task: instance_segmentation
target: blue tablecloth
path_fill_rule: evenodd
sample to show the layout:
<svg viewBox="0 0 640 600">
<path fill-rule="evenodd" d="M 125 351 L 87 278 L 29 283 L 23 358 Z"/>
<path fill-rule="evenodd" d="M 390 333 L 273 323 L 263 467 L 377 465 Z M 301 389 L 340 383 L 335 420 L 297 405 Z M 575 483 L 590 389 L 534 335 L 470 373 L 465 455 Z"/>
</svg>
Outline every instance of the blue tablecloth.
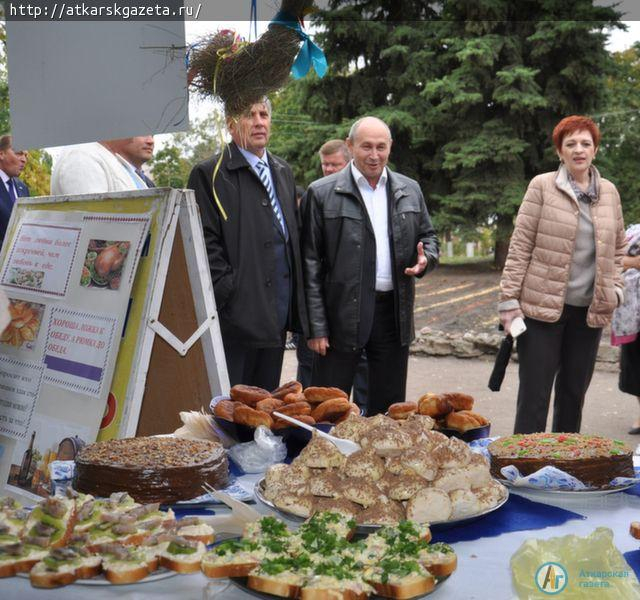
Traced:
<svg viewBox="0 0 640 600">
<path fill-rule="evenodd" d="M 446 529 L 437 529 L 432 532 L 434 541 L 450 543 L 465 541 L 471 541 L 487 537 L 493 537 L 506 533 L 518 531 L 537 530 L 560 525 L 575 519 L 583 520 L 587 518 L 578 513 L 551 505 L 534 501 L 512 493 L 504 506 L 486 516 L 481 518 L 474 522 L 472 527 L 464 526 L 453 527 Z"/>
<path fill-rule="evenodd" d="M 627 490 L 626 489 L 624 493 L 633 495 L 638 496 L 640 497 L 640 483 L 639 483 Z M 635 467 L 636 476 L 640 476 L 640 469 L 639 467 Z"/>
</svg>

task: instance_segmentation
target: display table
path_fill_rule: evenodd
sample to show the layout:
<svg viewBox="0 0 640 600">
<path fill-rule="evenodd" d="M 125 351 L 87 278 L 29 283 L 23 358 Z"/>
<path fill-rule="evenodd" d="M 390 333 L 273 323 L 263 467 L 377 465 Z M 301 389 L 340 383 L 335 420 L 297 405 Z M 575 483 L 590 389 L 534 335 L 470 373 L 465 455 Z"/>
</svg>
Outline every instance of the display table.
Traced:
<svg viewBox="0 0 640 600">
<path fill-rule="evenodd" d="M 534 530 L 517 531 L 453 544 L 458 557 L 458 569 L 429 598 L 444 598 L 448 600 L 483 599 L 507 600 L 515 597 L 511 583 L 510 558 L 525 540 L 532 538 L 544 539 L 569 534 L 587 536 L 597 527 L 610 527 L 614 532 L 616 545 L 622 553 L 640 549 L 640 541 L 634 539 L 628 534 L 630 521 L 640 520 L 640 497 L 624 493 L 616 493 L 607 495 L 573 500 L 558 499 L 542 501 L 538 496 L 534 501 L 566 509 L 582 515 L 585 519 L 572 519 L 561 525 Z M 209 580 L 201 574 L 189 575 L 177 575 L 160 581 L 121 586 L 90 586 L 76 584 L 55 590 L 38 590 L 31 587 L 28 579 L 12 578 L 0 580 L 0 597 L 4 600 L 23 600 L 34 598 L 67 600 L 71 599 L 88 600 L 116 599 L 120 600 L 161 599 L 199 600 L 203 598 L 203 591 Z M 248 599 L 253 597 L 232 585 L 216 596 L 216 600 Z M 244 488 L 251 489 L 258 476 L 245 475 L 237 480 Z M 256 510 L 269 515 L 270 510 L 257 503 Z M 496 519 L 507 508 L 508 504 L 494 514 Z M 215 508 L 216 515 L 222 513 L 224 509 Z M 456 530 L 448 529 L 443 534 L 451 534 Z M 474 528 L 474 522 L 466 527 Z"/>
</svg>

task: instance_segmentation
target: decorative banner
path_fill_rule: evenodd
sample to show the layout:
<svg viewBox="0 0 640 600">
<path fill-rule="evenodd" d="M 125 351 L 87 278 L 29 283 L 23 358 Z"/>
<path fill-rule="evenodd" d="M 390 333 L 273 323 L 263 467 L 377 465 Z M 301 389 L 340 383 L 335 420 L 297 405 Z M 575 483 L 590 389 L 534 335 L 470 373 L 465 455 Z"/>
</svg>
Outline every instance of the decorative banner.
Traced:
<svg viewBox="0 0 640 600">
<path fill-rule="evenodd" d="M 48 328 L 44 359 L 47 369 L 45 375 L 45 382 L 73 391 L 87 394 L 97 397 L 101 395 L 105 371 L 115 332 L 116 318 L 56 306 L 52 309 Z"/>
<path fill-rule="evenodd" d="M 2 275 L 1 283 L 7 286 L 37 293 L 61 297 L 65 297 L 81 231 L 79 227 L 30 223 L 23 221 L 20 225 Z"/>
<path fill-rule="evenodd" d="M 26 438 L 31 422 L 41 385 L 44 368 L 42 364 L 19 360 L 0 354 L 0 433 L 17 440 Z"/>
</svg>

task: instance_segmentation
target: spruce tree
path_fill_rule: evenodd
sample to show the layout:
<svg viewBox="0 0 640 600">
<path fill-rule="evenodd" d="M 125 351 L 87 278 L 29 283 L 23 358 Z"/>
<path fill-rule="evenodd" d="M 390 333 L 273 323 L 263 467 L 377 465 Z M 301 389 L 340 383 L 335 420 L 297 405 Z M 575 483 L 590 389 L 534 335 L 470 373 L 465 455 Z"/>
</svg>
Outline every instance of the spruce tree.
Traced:
<svg viewBox="0 0 640 600">
<path fill-rule="evenodd" d="M 613 8 L 597 7 L 592 0 L 446 0 L 439 2 L 420 1 L 330 0 L 327 9 L 316 14 L 317 40 L 326 52 L 331 70 L 324 79 L 311 78 L 296 85 L 300 112 L 317 124 L 340 124 L 343 130 L 357 118 L 369 113 L 381 117 L 390 125 L 394 139 L 390 166 L 420 181 L 440 233 L 488 225 L 496 228 L 496 265 L 502 267 L 514 218 L 529 180 L 537 174 L 557 167 L 550 136 L 555 122 L 570 114 L 592 114 L 604 107 L 606 78 L 613 65 L 605 48 L 607 28 L 619 26 L 620 15 Z"/>
</svg>

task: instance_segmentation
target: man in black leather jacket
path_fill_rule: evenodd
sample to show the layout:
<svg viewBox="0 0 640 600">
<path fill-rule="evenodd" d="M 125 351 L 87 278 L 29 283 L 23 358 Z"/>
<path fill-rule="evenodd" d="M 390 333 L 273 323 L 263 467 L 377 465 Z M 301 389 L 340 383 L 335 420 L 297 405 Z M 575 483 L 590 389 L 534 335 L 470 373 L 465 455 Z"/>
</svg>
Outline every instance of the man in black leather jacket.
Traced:
<svg viewBox="0 0 640 600">
<path fill-rule="evenodd" d="M 418 182 L 386 168 L 392 143 L 390 131 L 385 122 L 373 117 L 366 117 L 353 124 L 347 142 L 354 159 L 344 170 L 311 183 L 303 200 L 304 211 L 302 240 L 305 289 L 310 330 L 309 347 L 318 354 L 313 364 L 312 385 L 337 386 L 349 394 L 362 348 L 366 349 L 369 365 L 369 415 L 384 412 L 391 403 L 405 401 L 409 343 L 414 339 L 413 311 L 415 290 L 414 279 L 437 267 L 440 247 Z"/>
</svg>

